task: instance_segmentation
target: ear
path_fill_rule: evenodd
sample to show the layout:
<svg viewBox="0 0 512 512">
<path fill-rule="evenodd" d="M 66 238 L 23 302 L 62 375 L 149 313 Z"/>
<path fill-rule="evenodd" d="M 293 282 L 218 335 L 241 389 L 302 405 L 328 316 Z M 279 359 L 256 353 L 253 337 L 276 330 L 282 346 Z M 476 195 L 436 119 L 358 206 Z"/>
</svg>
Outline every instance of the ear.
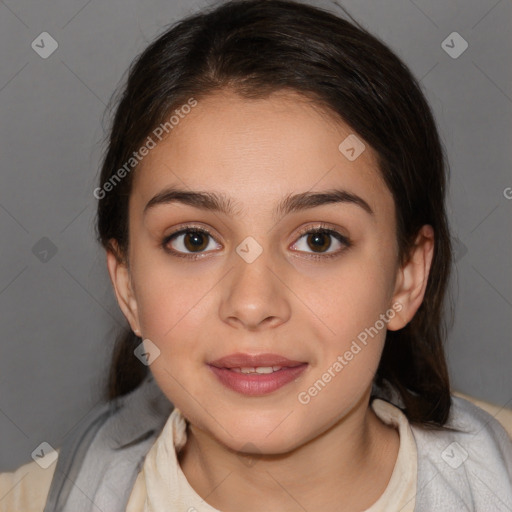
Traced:
<svg viewBox="0 0 512 512">
<path fill-rule="evenodd" d="M 398 330 L 402 328 L 410 322 L 419 308 L 423 300 L 426 288 L 434 251 L 434 229 L 429 225 L 424 225 L 419 231 L 413 247 L 411 249 L 407 262 L 398 270 L 395 284 L 395 288 L 392 301 L 393 307 L 397 313 L 388 323 L 387 328 L 390 330 Z"/>
<path fill-rule="evenodd" d="M 141 336 L 137 305 L 131 281 L 131 275 L 128 266 L 122 257 L 116 240 L 112 239 L 110 242 L 111 250 L 106 250 L 107 266 L 111 281 L 114 288 L 118 304 L 129 323 L 133 331 L 137 336 Z"/>
</svg>

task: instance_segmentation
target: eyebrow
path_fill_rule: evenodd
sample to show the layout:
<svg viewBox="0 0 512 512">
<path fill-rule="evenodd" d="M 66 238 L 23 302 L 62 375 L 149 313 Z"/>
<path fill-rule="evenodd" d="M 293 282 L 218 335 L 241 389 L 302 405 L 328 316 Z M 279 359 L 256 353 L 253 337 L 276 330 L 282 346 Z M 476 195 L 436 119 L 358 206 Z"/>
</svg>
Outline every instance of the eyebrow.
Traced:
<svg viewBox="0 0 512 512">
<path fill-rule="evenodd" d="M 175 187 L 167 187 L 150 199 L 144 208 L 143 215 L 156 206 L 176 202 L 205 210 L 220 212 L 233 217 L 240 204 L 221 193 L 213 192 L 204 192 L 183 190 Z M 370 215 L 375 215 L 369 204 L 359 196 L 346 190 L 336 189 L 331 189 L 320 192 L 305 192 L 286 196 L 273 211 L 273 216 L 284 216 L 290 213 L 304 210 L 327 204 L 338 203 L 354 204 L 362 209 Z"/>
</svg>

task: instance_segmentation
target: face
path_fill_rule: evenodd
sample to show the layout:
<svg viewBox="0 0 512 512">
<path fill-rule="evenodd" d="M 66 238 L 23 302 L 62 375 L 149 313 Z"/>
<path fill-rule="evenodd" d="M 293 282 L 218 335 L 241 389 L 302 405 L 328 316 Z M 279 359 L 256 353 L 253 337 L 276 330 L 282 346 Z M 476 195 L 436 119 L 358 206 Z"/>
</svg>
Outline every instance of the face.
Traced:
<svg viewBox="0 0 512 512">
<path fill-rule="evenodd" d="M 225 90 L 201 100 L 141 162 L 135 172 L 129 207 L 129 269 L 108 253 L 108 264 L 118 301 L 133 330 L 161 351 L 149 367 L 160 388 L 192 424 L 228 448 L 238 450 L 250 441 L 263 453 L 284 453 L 311 440 L 353 412 L 355 408 L 369 406 L 361 399 L 368 395 L 382 350 L 387 329 L 399 329 L 411 319 L 423 296 L 424 259 L 411 268 L 399 268 L 393 197 L 380 176 L 373 151 L 368 144 L 355 160 L 349 147 L 361 148 L 343 140 L 353 133 L 347 125 L 328 116 L 296 94 L 280 92 L 262 100 L 247 100 Z M 208 364 L 236 352 L 248 355 L 272 354 L 295 361 L 295 369 L 285 368 L 272 374 L 244 376 L 232 369 L 218 371 L 235 382 L 235 389 L 224 384 Z M 168 189 L 215 194 L 225 198 L 222 210 L 204 202 L 162 196 Z M 307 195 L 336 192 L 328 202 L 325 195 L 307 201 Z"/>
</svg>

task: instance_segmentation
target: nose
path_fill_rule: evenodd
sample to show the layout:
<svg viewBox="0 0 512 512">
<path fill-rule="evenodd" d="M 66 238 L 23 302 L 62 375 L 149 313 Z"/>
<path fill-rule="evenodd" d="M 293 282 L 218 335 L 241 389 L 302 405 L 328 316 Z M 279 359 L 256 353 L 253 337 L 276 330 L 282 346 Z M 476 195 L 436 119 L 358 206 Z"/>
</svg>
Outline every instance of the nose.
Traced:
<svg viewBox="0 0 512 512">
<path fill-rule="evenodd" d="M 219 313 L 223 321 L 236 328 L 242 328 L 253 331 L 269 328 L 274 328 L 286 322 L 290 318 L 291 310 L 285 283 L 286 281 L 267 255 L 269 251 L 264 251 L 256 260 L 249 263 L 234 253 L 234 268 L 229 274 L 225 284 L 225 294 L 223 295 Z"/>
</svg>

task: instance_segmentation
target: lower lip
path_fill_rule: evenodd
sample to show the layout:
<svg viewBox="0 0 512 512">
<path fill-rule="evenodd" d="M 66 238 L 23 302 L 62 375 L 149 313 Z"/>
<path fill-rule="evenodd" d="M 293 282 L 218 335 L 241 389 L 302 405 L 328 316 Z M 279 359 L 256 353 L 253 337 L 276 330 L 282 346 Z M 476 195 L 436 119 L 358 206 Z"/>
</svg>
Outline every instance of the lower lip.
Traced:
<svg viewBox="0 0 512 512">
<path fill-rule="evenodd" d="M 224 368 L 220 368 L 210 365 L 210 368 L 220 381 L 225 386 L 239 393 L 250 396 L 256 396 L 268 394 L 282 387 L 295 379 L 304 372 L 308 364 L 304 363 L 298 366 L 284 368 L 269 374 L 246 374 L 240 373 Z"/>
</svg>

